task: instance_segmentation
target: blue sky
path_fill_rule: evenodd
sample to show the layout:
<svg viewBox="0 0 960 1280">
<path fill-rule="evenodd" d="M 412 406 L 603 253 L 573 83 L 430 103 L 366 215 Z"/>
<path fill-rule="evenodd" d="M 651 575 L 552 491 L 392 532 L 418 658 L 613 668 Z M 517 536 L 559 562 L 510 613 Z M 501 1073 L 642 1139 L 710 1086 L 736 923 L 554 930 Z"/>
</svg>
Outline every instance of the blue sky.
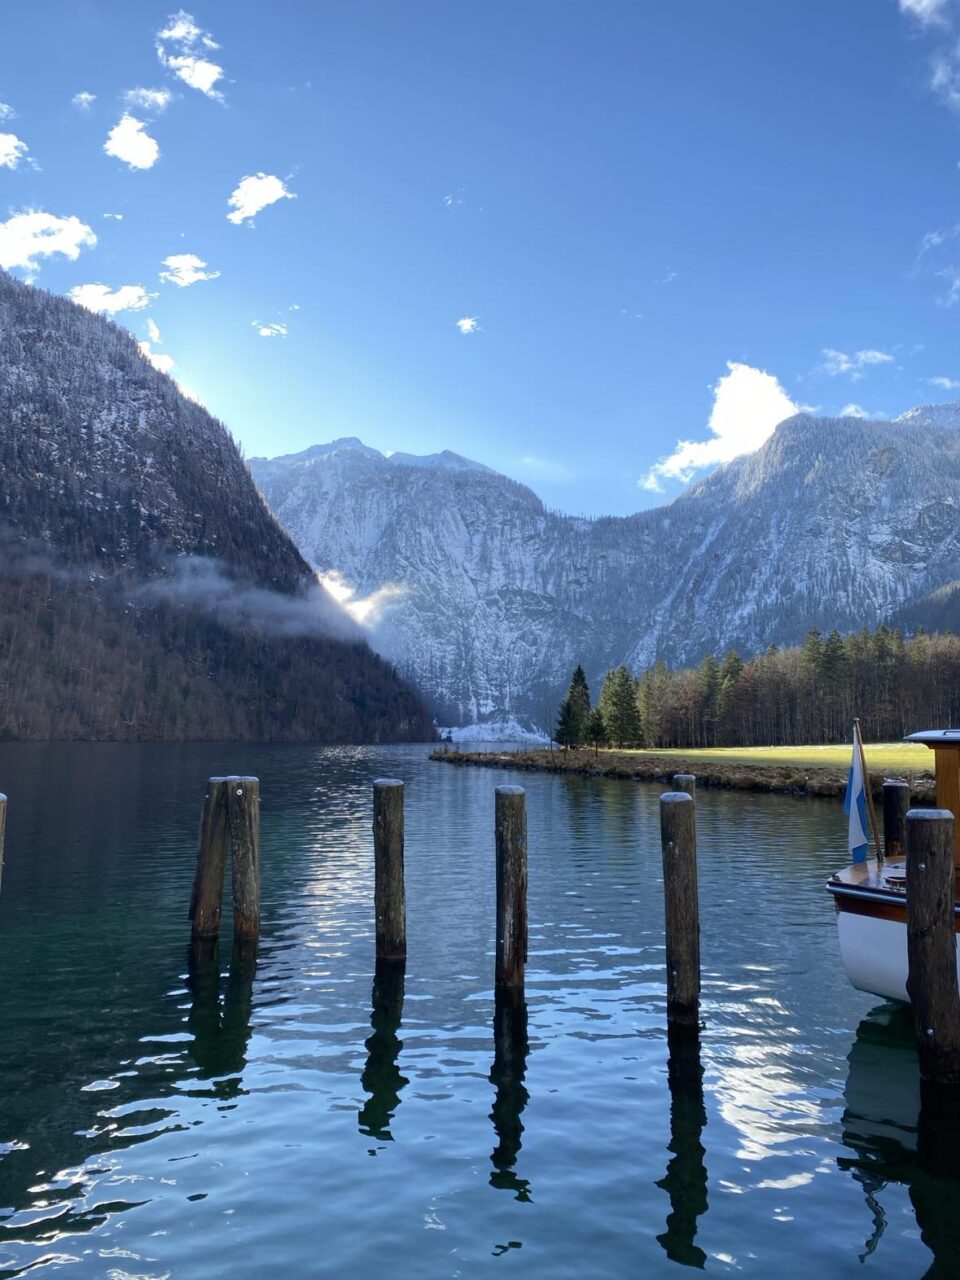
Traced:
<svg viewBox="0 0 960 1280">
<path fill-rule="evenodd" d="M 0 207 L 0 266 L 114 313 L 184 385 L 227 423 L 248 454 L 274 455 L 349 434 L 385 451 L 458 450 L 530 484 L 549 505 L 575 513 L 623 513 L 666 500 L 715 462 L 759 443 L 792 405 L 892 417 L 914 404 L 960 397 L 960 0 L 601 0 L 381 0 L 280 0 L 175 6 L 130 0 L 4 0 L 0 19 Z"/>
</svg>

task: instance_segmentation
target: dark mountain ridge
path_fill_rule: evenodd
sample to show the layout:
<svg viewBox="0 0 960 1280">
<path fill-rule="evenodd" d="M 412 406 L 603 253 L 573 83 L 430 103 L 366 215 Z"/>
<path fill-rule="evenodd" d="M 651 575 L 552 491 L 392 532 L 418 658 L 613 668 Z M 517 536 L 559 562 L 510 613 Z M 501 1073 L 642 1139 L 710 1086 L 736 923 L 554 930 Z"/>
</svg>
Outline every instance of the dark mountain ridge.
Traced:
<svg viewBox="0 0 960 1280">
<path fill-rule="evenodd" d="M 299 552 L 265 506 L 227 429 L 145 361 L 129 332 L 62 299 L 0 274 L 0 737 L 48 737 L 217 739 L 246 738 L 332 742 L 429 738 L 433 728 L 422 705 L 322 588 Z"/>
</svg>

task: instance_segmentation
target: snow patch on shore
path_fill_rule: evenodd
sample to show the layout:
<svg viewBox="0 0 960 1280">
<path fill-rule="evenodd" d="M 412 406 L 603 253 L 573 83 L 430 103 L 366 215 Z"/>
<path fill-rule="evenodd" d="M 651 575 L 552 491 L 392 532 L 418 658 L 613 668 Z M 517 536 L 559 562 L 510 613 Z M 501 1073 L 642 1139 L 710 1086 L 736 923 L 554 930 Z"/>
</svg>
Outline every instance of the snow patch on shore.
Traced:
<svg viewBox="0 0 960 1280">
<path fill-rule="evenodd" d="M 546 745 L 550 742 L 549 736 L 539 730 L 522 726 L 514 717 L 506 720 L 472 724 L 464 726 L 443 727 L 439 726 L 437 730 L 441 738 L 456 743 L 502 742 L 535 743 Z"/>
</svg>

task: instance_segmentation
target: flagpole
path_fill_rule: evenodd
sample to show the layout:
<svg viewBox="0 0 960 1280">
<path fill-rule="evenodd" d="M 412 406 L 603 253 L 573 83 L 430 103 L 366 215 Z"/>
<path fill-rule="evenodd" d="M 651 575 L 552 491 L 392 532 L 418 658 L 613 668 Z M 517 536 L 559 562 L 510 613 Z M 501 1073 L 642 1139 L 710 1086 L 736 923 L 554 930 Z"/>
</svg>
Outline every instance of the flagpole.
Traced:
<svg viewBox="0 0 960 1280">
<path fill-rule="evenodd" d="M 854 731 L 860 758 L 868 810 L 872 832 L 877 852 L 877 862 L 881 863 L 884 859 L 877 818 L 865 757 L 859 718 L 854 718 Z"/>
</svg>

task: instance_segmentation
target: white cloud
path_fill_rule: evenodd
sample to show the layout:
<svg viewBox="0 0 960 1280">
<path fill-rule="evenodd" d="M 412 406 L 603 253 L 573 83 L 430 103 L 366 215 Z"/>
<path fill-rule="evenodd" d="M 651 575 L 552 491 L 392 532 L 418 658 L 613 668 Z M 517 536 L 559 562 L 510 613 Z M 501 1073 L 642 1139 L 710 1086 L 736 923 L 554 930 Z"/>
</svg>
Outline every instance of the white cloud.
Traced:
<svg viewBox="0 0 960 1280">
<path fill-rule="evenodd" d="M 940 22 L 946 17 L 949 0 L 899 0 L 899 5 L 901 12 L 916 18 L 922 23 L 926 24 Z"/>
<path fill-rule="evenodd" d="M 84 90 L 74 95 L 72 99 L 72 104 L 82 111 L 89 111 L 97 96 Z"/>
<path fill-rule="evenodd" d="M 779 423 L 797 412 L 797 407 L 790 399 L 775 376 L 741 363 L 727 362 L 728 373 L 722 376 L 714 387 L 714 403 L 709 422 L 711 437 L 705 441 L 679 441 L 673 453 L 656 464 L 639 483 L 644 489 L 661 492 L 663 479 L 687 482 L 696 471 L 724 462 L 757 449 L 768 439 Z"/>
<path fill-rule="evenodd" d="M 466 316 L 456 321 L 456 325 L 462 335 L 474 334 L 478 329 L 479 325 L 479 317 Z"/>
<path fill-rule="evenodd" d="M 8 269 L 19 266 L 33 272 L 39 268 L 38 258 L 61 254 L 71 260 L 76 260 L 82 248 L 96 246 L 97 238 L 92 229 L 75 216 L 63 218 L 37 210 L 12 215 L 6 222 L 0 222 L 0 267 Z"/>
<path fill-rule="evenodd" d="M 22 140 L 12 133 L 0 133 L 0 167 L 6 167 L 10 169 L 16 169 L 20 163 L 27 155 L 29 148 Z"/>
<path fill-rule="evenodd" d="M 175 364 L 173 358 L 166 354 L 154 352 L 149 341 L 142 341 L 138 345 L 140 351 L 153 367 L 162 373 L 169 374 Z"/>
<path fill-rule="evenodd" d="M 124 216 L 122 213 L 106 212 L 101 216 L 105 219 L 119 221 L 123 221 Z"/>
<path fill-rule="evenodd" d="M 155 344 L 162 345 L 162 340 L 158 326 L 152 318 L 148 318 L 146 322 L 146 328 L 150 342 Z"/>
<path fill-rule="evenodd" d="M 282 199 L 295 199 L 294 193 L 288 191 L 283 181 L 278 177 L 261 172 L 257 174 L 245 176 L 239 183 L 228 199 L 228 207 L 234 211 L 227 213 L 227 219 L 236 225 L 252 219 L 264 208 Z"/>
<path fill-rule="evenodd" d="M 951 378 L 946 376 L 935 376 L 926 380 L 932 385 L 943 390 L 955 390 L 960 389 L 960 380 Z"/>
<path fill-rule="evenodd" d="M 150 294 L 140 285 L 124 285 L 114 290 L 102 283 L 92 283 L 72 287 L 69 294 L 73 301 L 91 311 L 111 315 L 128 310 L 135 311 L 147 307 L 156 294 Z"/>
<path fill-rule="evenodd" d="M 385 609 L 392 602 L 406 594 L 406 588 L 396 583 L 387 583 L 366 597 L 358 597 L 356 588 L 351 585 L 339 570 L 332 570 L 317 574 L 318 580 L 325 589 L 346 611 L 360 626 L 371 629 L 379 623 Z"/>
<path fill-rule="evenodd" d="M 219 271 L 209 272 L 205 270 L 207 263 L 195 254 L 186 253 L 171 255 L 164 259 L 162 264 L 169 269 L 161 272 L 159 277 L 162 281 L 182 287 L 187 287 L 199 282 L 216 279 L 221 275 Z"/>
<path fill-rule="evenodd" d="M 210 34 L 199 27 L 192 16 L 182 9 L 168 18 L 166 27 L 157 33 L 157 53 L 161 63 L 189 86 L 216 100 L 223 100 L 223 94 L 215 87 L 224 76 L 223 68 L 205 55 L 219 47 Z"/>
<path fill-rule="evenodd" d="M 12 119 L 16 116 L 16 112 L 11 105 L 1 102 L 0 103 L 0 121 L 4 121 Z"/>
<path fill-rule="evenodd" d="M 873 349 L 860 350 L 851 355 L 833 348 L 825 348 L 822 352 L 824 359 L 821 369 L 830 376 L 849 375 L 854 382 L 863 378 L 863 368 L 894 362 L 894 356 L 884 351 Z"/>
<path fill-rule="evenodd" d="M 881 419 L 887 416 L 883 411 L 869 411 L 857 403 L 851 402 L 844 406 L 840 411 L 838 416 L 843 417 L 850 417 L 862 419 Z"/>
<path fill-rule="evenodd" d="M 124 162 L 132 169 L 147 169 L 153 166 L 159 158 L 160 150 L 158 143 L 148 134 L 144 122 L 125 112 L 121 119 L 110 132 L 103 149 L 107 154 Z"/>
<path fill-rule="evenodd" d="M 279 336 L 286 337 L 288 332 L 288 325 L 278 322 L 262 324 L 257 321 L 251 323 L 257 330 L 260 336 L 267 338 Z"/>
<path fill-rule="evenodd" d="M 173 94 L 168 89 L 156 89 L 137 87 L 124 93 L 124 99 L 127 105 L 156 113 L 162 113 L 172 100 Z"/>
</svg>

